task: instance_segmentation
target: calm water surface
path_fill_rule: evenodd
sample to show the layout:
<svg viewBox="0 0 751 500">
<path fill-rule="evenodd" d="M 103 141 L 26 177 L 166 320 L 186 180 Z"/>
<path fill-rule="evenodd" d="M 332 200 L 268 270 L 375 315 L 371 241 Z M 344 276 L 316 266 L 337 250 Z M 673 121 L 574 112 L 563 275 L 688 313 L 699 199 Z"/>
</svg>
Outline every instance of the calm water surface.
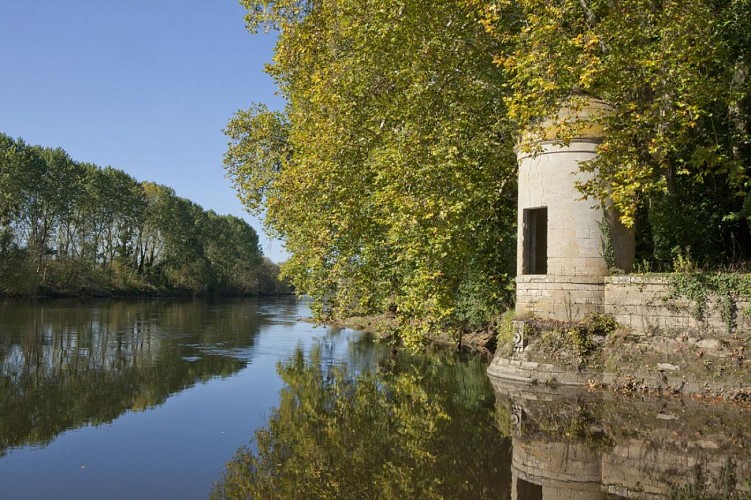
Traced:
<svg viewBox="0 0 751 500">
<path fill-rule="evenodd" d="M 0 303 L 0 498 L 205 498 L 212 494 L 254 494 L 244 486 L 249 481 L 263 482 L 238 464 L 260 448 L 258 460 L 303 460 L 316 466 L 282 479 L 291 492 L 295 481 L 318 477 L 320 486 L 343 495 L 355 494 L 355 486 L 375 496 L 379 488 L 392 488 L 394 495 L 422 490 L 479 497 L 509 496 L 508 443 L 495 428 L 495 398 L 480 361 L 460 362 L 432 354 L 413 359 L 372 344 L 354 331 L 319 328 L 298 319 L 310 315 L 305 304 L 293 298 L 212 302 L 180 300 L 125 300 L 10 302 Z M 263 435 L 295 452 L 297 458 L 263 455 L 269 442 Z M 330 468 L 312 459 L 323 456 Z M 451 471 L 454 479 L 442 481 Z"/>
<path fill-rule="evenodd" d="M 515 385 L 486 377 L 484 362 L 429 352 L 415 357 L 374 344 L 357 332 L 316 327 L 298 319 L 310 315 L 305 303 L 292 298 L 211 302 L 183 300 L 133 300 L 0 302 L 0 499 L 156 498 L 511 498 L 520 500 L 634 498 L 751 498 L 751 414 L 748 407 L 636 395 L 626 398 L 607 393 Z"/>
<path fill-rule="evenodd" d="M 700 500 L 723 499 L 751 499 L 751 413 L 749 406 L 692 399 L 634 394 L 626 397 L 605 391 L 589 391 L 577 389 L 521 386 L 493 378 L 497 398 L 497 429 L 512 440 L 512 498 L 533 500 L 544 499 L 598 499 L 627 498 L 650 499 L 667 498 Z"/>
</svg>

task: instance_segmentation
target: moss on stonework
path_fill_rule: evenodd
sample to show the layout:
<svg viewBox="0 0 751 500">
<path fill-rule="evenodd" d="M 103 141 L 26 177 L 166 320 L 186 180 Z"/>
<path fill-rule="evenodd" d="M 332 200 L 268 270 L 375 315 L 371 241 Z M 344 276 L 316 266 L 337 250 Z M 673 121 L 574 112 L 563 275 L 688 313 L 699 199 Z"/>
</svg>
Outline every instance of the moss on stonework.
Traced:
<svg viewBox="0 0 751 500">
<path fill-rule="evenodd" d="M 619 326 L 611 315 L 599 314 L 590 314 L 581 321 L 564 321 L 533 319 L 525 321 L 525 335 L 529 345 L 527 349 L 530 354 L 530 359 L 537 361 L 550 362 L 568 367 L 574 367 L 578 370 L 600 367 L 600 348 L 607 336 L 618 330 Z"/>
<path fill-rule="evenodd" d="M 523 323 L 526 346 L 523 351 L 505 355 L 499 351 L 498 355 L 516 360 L 551 364 L 569 372 L 591 374 L 593 380 L 607 379 L 612 389 L 624 392 L 654 392 L 670 394 L 701 393 L 736 400 L 746 400 L 751 394 L 751 371 L 749 367 L 747 348 L 748 339 L 720 334 L 693 334 L 677 331 L 658 332 L 652 335 L 636 335 L 628 329 L 620 327 L 609 315 L 592 315 L 579 323 L 529 318 Z"/>
</svg>

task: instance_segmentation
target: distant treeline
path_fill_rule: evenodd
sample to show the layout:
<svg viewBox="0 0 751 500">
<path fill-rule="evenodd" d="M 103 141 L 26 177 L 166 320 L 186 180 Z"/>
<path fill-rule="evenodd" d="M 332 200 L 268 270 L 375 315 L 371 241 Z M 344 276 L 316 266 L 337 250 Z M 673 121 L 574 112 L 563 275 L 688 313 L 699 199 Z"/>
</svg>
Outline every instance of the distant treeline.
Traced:
<svg viewBox="0 0 751 500">
<path fill-rule="evenodd" d="M 22 140 L 0 133 L 0 295 L 23 295 L 202 294 L 240 295 L 280 293 L 286 288 L 277 280 L 278 267 L 262 255 L 255 230 L 242 219 L 205 210 L 194 202 L 177 196 L 171 188 L 149 182 L 140 182 L 118 169 L 74 161 L 63 149 L 28 145 Z"/>
</svg>

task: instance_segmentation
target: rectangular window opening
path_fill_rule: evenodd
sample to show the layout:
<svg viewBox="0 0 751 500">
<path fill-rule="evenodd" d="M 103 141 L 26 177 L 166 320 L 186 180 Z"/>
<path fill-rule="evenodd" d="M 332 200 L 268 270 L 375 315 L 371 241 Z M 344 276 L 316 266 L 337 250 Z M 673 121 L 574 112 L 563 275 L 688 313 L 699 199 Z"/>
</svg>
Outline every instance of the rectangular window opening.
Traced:
<svg viewBox="0 0 751 500">
<path fill-rule="evenodd" d="M 521 479 L 517 477 L 517 500 L 543 500 L 543 492 L 542 485 L 535 484 Z"/>
<path fill-rule="evenodd" d="M 547 274 L 547 234 L 548 218 L 547 207 L 524 209 L 523 214 L 523 274 Z"/>
</svg>

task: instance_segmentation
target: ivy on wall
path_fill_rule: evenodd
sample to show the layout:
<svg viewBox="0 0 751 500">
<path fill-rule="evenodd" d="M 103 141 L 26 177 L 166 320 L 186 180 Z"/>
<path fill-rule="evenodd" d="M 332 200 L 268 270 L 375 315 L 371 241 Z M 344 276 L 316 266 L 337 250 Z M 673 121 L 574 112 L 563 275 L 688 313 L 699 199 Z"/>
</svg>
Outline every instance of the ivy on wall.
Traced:
<svg viewBox="0 0 751 500">
<path fill-rule="evenodd" d="M 701 322 L 705 317 L 710 297 L 716 297 L 720 309 L 720 313 L 728 334 L 732 334 L 736 331 L 738 314 L 738 302 L 743 300 L 751 301 L 751 275 L 735 273 L 710 273 L 693 270 L 688 272 L 677 272 L 671 275 L 669 282 L 670 288 L 668 299 L 684 298 L 692 303 L 692 317 Z M 745 314 L 751 314 L 751 305 L 746 309 Z"/>
</svg>

